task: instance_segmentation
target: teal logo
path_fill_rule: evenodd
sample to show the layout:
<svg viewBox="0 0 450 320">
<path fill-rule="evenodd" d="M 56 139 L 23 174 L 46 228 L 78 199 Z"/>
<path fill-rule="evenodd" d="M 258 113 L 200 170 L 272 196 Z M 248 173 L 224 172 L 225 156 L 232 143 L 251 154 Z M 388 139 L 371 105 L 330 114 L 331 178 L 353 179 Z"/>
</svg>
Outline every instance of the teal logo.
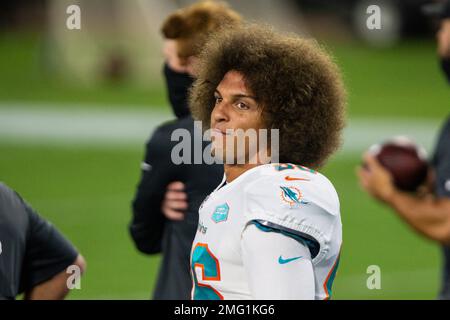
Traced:
<svg viewBox="0 0 450 320">
<path fill-rule="evenodd" d="M 278 260 L 279 264 L 285 264 L 295 260 L 297 260 L 303 257 L 301 256 L 287 259 L 283 259 L 281 255 Z"/>
<path fill-rule="evenodd" d="M 281 190 L 281 197 L 283 201 L 287 203 L 292 207 L 297 207 L 301 205 L 307 205 L 308 203 L 309 202 L 302 200 L 303 196 L 301 192 L 298 188 L 294 187 L 286 187 L 280 186 Z"/>
<path fill-rule="evenodd" d="M 229 211 L 229 207 L 227 203 L 226 203 L 216 207 L 213 214 L 212 215 L 212 220 L 217 223 L 222 222 L 227 220 Z"/>
</svg>

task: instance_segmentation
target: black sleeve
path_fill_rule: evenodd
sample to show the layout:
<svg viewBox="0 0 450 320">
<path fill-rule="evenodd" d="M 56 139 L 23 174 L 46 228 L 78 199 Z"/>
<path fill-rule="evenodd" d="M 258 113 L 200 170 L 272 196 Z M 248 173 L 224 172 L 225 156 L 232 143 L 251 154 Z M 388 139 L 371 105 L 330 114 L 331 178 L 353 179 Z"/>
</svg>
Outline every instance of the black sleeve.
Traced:
<svg viewBox="0 0 450 320">
<path fill-rule="evenodd" d="M 447 0 L 445 4 L 443 13 L 441 17 L 445 19 L 450 18 L 450 0 Z"/>
<path fill-rule="evenodd" d="M 159 128 L 155 132 L 147 144 L 145 158 L 142 167 L 141 178 L 132 204 L 133 214 L 132 220 L 129 226 L 130 233 L 138 250 L 144 253 L 153 254 L 161 252 L 161 245 L 164 228 L 166 220 L 161 210 L 161 206 L 167 186 L 172 180 L 175 174 L 177 169 L 171 160 L 171 152 L 170 133 L 163 129 Z"/>
<path fill-rule="evenodd" d="M 37 285 L 50 279 L 54 276 L 61 272 L 74 263 L 78 255 L 77 251 L 74 247 L 52 224 L 41 217 L 27 204 L 23 202 L 24 206 L 29 218 L 29 223 L 28 227 L 24 260 L 22 268 L 21 287 L 21 292 L 29 290 Z"/>
<path fill-rule="evenodd" d="M 432 165 L 435 171 L 436 176 L 435 187 L 435 192 L 438 197 L 450 197 L 450 139 L 448 138 L 450 135 L 450 117 L 449 117 L 440 132 L 433 158 Z"/>
</svg>

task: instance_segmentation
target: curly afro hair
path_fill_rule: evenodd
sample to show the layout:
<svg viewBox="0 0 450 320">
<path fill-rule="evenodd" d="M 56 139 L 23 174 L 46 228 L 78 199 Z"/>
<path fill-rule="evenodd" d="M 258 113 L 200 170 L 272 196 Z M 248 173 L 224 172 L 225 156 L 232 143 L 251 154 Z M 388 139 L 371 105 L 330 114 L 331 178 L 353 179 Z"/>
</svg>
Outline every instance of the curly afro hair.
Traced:
<svg viewBox="0 0 450 320">
<path fill-rule="evenodd" d="M 256 97 L 258 104 L 262 109 L 263 118 L 268 129 L 279 129 L 279 160 L 283 163 L 294 163 L 316 169 L 322 166 L 330 155 L 339 148 L 341 141 L 341 134 L 345 124 L 345 115 L 346 95 L 339 69 L 329 56 L 314 40 L 302 39 L 295 35 L 277 33 L 271 27 L 248 24 L 212 36 L 201 53 L 196 68 L 198 77 L 190 91 L 190 106 L 194 118 L 203 122 L 203 126 L 210 127 L 210 116 L 215 104 L 214 91 L 227 72 L 234 70 L 242 74 L 248 87 Z"/>
</svg>

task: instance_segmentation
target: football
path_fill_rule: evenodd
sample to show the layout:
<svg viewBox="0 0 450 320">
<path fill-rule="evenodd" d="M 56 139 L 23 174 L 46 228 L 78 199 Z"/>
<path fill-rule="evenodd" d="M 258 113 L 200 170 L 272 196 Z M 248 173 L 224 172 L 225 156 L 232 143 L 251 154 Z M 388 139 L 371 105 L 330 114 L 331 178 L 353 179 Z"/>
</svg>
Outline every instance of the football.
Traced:
<svg viewBox="0 0 450 320">
<path fill-rule="evenodd" d="M 409 138 L 401 136 L 402 137 L 395 137 L 380 144 L 373 145 L 369 150 L 378 160 L 392 175 L 396 186 L 400 189 L 404 191 L 414 192 L 421 185 L 425 182 L 428 172 L 428 166 L 427 155 L 425 149 L 417 144 Z"/>
</svg>

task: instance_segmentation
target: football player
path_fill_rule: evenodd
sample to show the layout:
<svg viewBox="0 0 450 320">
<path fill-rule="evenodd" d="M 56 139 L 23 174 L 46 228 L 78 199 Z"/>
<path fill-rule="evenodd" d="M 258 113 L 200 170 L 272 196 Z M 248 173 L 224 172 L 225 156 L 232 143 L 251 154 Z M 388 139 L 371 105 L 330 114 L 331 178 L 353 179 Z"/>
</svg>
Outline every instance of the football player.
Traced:
<svg viewBox="0 0 450 320">
<path fill-rule="evenodd" d="M 222 182 L 201 205 L 199 212 L 199 224 L 191 252 L 191 268 L 193 279 L 192 299 L 328 299 L 331 295 L 331 287 L 338 267 L 342 236 L 339 200 L 336 190 L 328 179 L 316 171 L 339 146 L 345 115 L 345 91 L 338 68 L 329 56 L 314 41 L 278 33 L 265 26 L 249 25 L 212 37 L 200 55 L 196 69 L 198 76 L 190 96 L 190 103 L 193 115 L 211 130 L 213 154 L 222 156 L 225 174 Z M 261 157 L 261 147 L 253 148 L 246 137 L 235 133 L 240 130 L 246 131 L 268 129 L 278 129 L 279 140 L 275 151 L 267 147 L 268 161 Z M 243 153 L 235 150 L 240 143 L 246 146 Z M 278 164 L 271 161 L 276 156 L 279 160 Z"/>
</svg>

